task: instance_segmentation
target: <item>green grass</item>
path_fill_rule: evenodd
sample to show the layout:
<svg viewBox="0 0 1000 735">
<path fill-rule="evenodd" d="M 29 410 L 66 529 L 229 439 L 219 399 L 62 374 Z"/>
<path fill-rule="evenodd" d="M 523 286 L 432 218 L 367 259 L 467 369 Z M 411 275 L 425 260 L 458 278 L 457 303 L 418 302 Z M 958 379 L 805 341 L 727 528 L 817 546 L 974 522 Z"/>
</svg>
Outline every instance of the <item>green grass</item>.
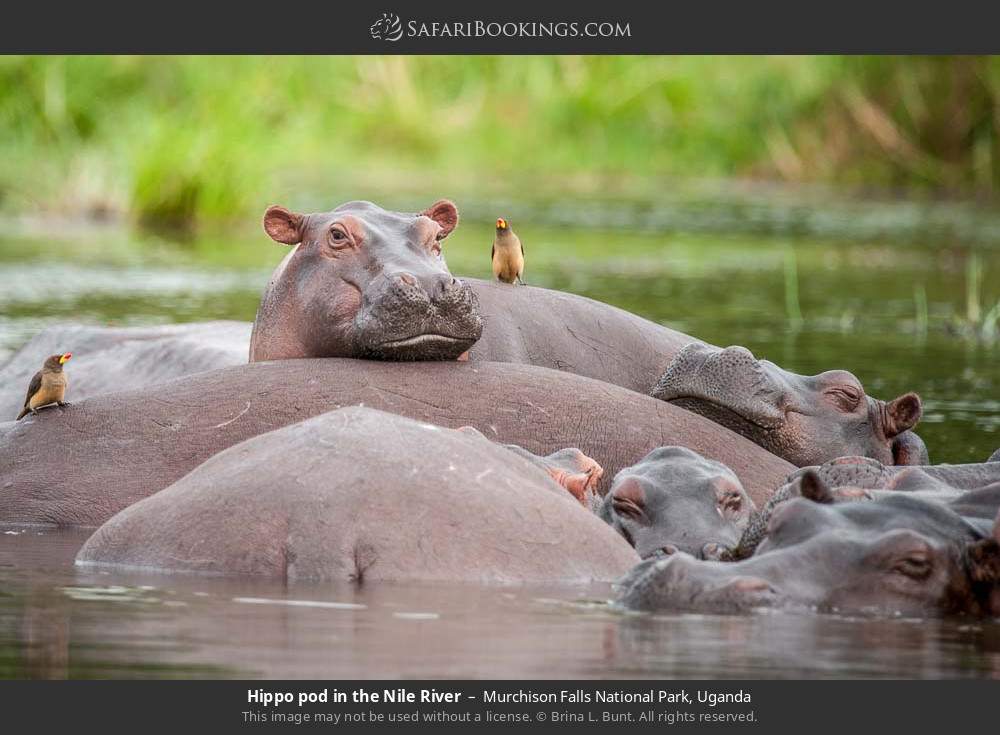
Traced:
<svg viewBox="0 0 1000 735">
<path fill-rule="evenodd" d="M 761 177 L 792 181 L 942 190 L 992 196 L 1000 181 L 1000 61 L 985 58 L 677 57 L 0 57 L 0 206 L 8 211 L 127 216 L 147 225 L 179 225 L 255 215 L 274 199 L 324 207 L 333 195 L 349 192 L 437 192 L 498 198 L 557 192 L 605 193 L 628 187 L 652 191 L 680 180 L 719 177 Z"/>
</svg>

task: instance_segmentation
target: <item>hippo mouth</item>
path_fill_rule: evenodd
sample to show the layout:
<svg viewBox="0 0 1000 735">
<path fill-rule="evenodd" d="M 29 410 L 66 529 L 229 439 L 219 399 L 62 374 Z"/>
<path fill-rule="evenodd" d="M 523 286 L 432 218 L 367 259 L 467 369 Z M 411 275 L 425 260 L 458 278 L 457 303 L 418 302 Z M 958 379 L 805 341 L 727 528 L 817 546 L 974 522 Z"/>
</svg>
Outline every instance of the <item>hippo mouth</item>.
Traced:
<svg viewBox="0 0 1000 735">
<path fill-rule="evenodd" d="M 388 340 L 378 343 L 369 348 L 369 355 L 380 359 L 397 360 L 455 360 L 474 345 L 477 339 L 473 337 L 461 337 L 438 333 L 423 333 L 400 338 Z"/>
<path fill-rule="evenodd" d="M 385 349 L 395 349 L 415 347 L 430 345 L 440 345 L 445 346 L 459 343 L 466 344 L 472 342 L 472 340 L 440 334 L 420 334 L 409 337 L 388 341 L 378 346 Z"/>
</svg>

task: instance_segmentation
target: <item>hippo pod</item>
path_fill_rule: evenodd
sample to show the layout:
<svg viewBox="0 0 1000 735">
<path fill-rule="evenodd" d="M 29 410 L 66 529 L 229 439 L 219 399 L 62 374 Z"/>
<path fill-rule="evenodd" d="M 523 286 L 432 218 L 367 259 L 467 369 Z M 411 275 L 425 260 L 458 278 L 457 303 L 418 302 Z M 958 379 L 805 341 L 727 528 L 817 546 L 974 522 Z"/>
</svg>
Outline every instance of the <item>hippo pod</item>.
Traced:
<svg viewBox="0 0 1000 735">
<path fill-rule="evenodd" d="M 789 372 L 766 360 L 757 360 L 747 348 L 734 346 L 723 349 L 697 342 L 681 349 L 650 393 L 654 396 L 710 418 L 801 467 L 849 455 L 870 457 L 889 465 L 929 464 L 925 446 L 911 431 L 922 415 L 920 398 L 911 392 L 888 402 L 869 397 L 858 379 L 847 371 L 833 370 L 811 377 Z"/>
<path fill-rule="evenodd" d="M 611 476 L 658 446 L 680 443 L 731 467 L 759 503 L 795 468 L 739 436 L 693 413 L 616 386 L 543 368 L 508 364 L 459 362 L 404 363 L 339 359 L 314 359 L 258 363 L 199 373 L 138 391 L 114 393 L 46 411 L 16 423 L 0 424 L 0 522 L 98 525 L 123 508 L 165 487 L 216 453 L 246 439 L 337 408 L 363 405 L 454 429 L 470 424 L 494 441 L 516 444 L 542 456 L 575 446 L 605 469 L 599 488 L 603 491 Z"/>
<path fill-rule="evenodd" d="M 100 527 L 78 552 L 77 564 L 220 574 L 264 575 L 294 580 L 461 580 L 506 582 L 610 580 L 638 562 L 635 552 L 613 531 L 574 501 L 543 469 L 484 438 L 356 406 L 331 412 L 248 440 L 219 453 L 164 490 L 122 511 Z"/>
<path fill-rule="evenodd" d="M 761 608 L 794 608 L 853 614 L 882 614 L 916 616 L 959 613 L 981 616 L 1000 614 L 1000 514 L 986 535 L 948 506 L 896 492 L 871 503 L 821 503 L 803 495 L 780 505 L 769 520 L 767 536 L 750 558 L 738 562 L 698 561 L 686 553 L 644 561 L 622 580 L 616 604 L 629 609 L 648 611 L 696 610 L 706 612 L 741 612 Z"/>
<path fill-rule="evenodd" d="M 106 327 L 75 325 L 49 327 L 39 333 L 10 358 L 0 369 L 0 422 L 14 419 L 24 400 L 24 392 L 33 374 L 49 354 L 72 351 L 75 359 L 66 370 L 72 374 L 69 399 L 75 401 L 109 392 L 136 389 L 193 373 L 246 363 L 246 352 L 251 325 L 241 322 L 219 321 L 149 327 Z"/>
</svg>

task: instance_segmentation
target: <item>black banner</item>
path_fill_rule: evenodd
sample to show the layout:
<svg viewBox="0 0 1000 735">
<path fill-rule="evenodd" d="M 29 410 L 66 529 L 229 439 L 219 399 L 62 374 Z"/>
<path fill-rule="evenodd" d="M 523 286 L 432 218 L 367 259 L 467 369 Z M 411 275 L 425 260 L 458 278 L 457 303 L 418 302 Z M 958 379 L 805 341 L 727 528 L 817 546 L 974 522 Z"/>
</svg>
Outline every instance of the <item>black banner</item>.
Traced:
<svg viewBox="0 0 1000 735">
<path fill-rule="evenodd" d="M 278 3 L 247 0 L 241 3 L 68 4 L 56 10 L 44 4 L 9 3 L 0 26 L 0 49 L 7 53 L 298 53 L 321 54 L 508 54 L 541 53 L 619 54 L 692 53 L 991 53 L 1000 48 L 995 4 L 963 2 L 940 5 L 893 2 L 818 4 L 783 2 L 697 2 L 540 3 L 517 0 L 502 3 L 478 4 L 448 0 L 427 0 L 423 2 L 333 3 L 293 0 Z"/>
<path fill-rule="evenodd" d="M 0 685 L 4 724 L 12 733 L 29 724 L 43 733 L 64 727 L 100 727 L 102 732 L 141 731 L 151 724 L 159 731 L 234 732 L 267 732 L 288 728 L 346 729 L 350 731 L 464 728 L 512 729 L 516 731 L 587 730 L 610 732 L 653 730 L 676 727 L 687 729 L 831 732 L 945 732 L 959 724 L 965 730 L 995 730 L 997 681 L 966 682 L 834 681 L 703 682 L 658 681 L 558 682 L 376 682 L 63 682 L 10 682 Z"/>
</svg>

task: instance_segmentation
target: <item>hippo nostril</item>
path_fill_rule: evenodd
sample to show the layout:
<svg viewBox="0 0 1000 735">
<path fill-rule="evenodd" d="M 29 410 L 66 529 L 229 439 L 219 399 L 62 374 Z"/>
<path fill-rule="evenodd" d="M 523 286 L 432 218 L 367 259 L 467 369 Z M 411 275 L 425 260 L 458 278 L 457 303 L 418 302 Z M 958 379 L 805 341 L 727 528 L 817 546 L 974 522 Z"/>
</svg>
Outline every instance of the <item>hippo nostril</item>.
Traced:
<svg viewBox="0 0 1000 735">
<path fill-rule="evenodd" d="M 415 286 L 417 282 L 415 277 L 408 273 L 402 273 L 397 275 L 397 279 L 404 284 L 411 286 Z"/>
<path fill-rule="evenodd" d="M 667 544 L 660 549 L 663 554 L 667 556 L 671 556 L 677 553 L 678 549 L 675 545 L 671 544 Z"/>
</svg>

